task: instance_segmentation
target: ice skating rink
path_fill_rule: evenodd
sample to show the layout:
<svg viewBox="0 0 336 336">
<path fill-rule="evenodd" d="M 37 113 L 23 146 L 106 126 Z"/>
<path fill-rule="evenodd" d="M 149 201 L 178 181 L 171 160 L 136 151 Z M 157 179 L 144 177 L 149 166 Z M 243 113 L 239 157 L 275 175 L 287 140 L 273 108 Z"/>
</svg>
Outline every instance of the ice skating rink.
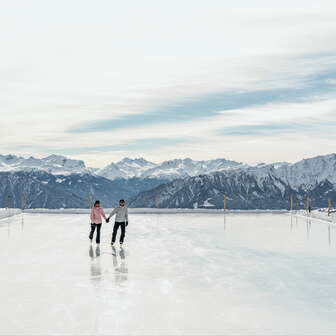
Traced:
<svg viewBox="0 0 336 336">
<path fill-rule="evenodd" d="M 88 238 L 89 228 L 88 215 L 36 214 L 24 214 L 0 221 L 1 270 L 0 285 L 0 335 L 182 335 L 336 335 L 336 227 L 321 222 L 279 214 L 234 214 L 225 216 L 207 214 L 131 215 L 124 249 L 113 250 L 109 244 L 113 224 L 103 224 L 101 248 L 97 249 L 94 243 L 91 248 Z"/>
</svg>

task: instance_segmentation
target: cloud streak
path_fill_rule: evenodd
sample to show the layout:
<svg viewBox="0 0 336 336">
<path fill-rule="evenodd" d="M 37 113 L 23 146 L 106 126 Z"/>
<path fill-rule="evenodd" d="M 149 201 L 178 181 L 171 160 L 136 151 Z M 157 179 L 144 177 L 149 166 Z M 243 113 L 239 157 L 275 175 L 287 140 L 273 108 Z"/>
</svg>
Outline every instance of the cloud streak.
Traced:
<svg viewBox="0 0 336 336">
<path fill-rule="evenodd" d="M 76 133 L 102 132 L 126 128 L 132 128 L 147 125 L 167 123 L 167 124 L 201 119 L 206 120 L 224 111 L 235 110 L 264 105 L 272 103 L 292 103 L 304 102 L 317 99 L 316 97 L 332 95 L 336 95 L 336 87 L 334 82 L 336 79 L 336 64 L 325 70 L 307 75 L 303 78 L 297 78 L 297 87 L 292 87 L 271 89 L 243 91 L 244 90 L 210 94 L 205 96 L 195 97 L 160 106 L 151 111 L 133 115 L 126 115 L 110 119 L 92 122 L 72 128 L 69 132 Z"/>
</svg>

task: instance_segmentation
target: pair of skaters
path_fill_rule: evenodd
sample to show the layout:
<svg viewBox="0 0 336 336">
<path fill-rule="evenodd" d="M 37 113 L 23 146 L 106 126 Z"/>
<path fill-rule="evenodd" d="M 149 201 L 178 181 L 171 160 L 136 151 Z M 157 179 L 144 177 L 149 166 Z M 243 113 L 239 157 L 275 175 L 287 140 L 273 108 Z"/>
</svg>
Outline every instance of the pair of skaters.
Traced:
<svg viewBox="0 0 336 336">
<path fill-rule="evenodd" d="M 90 216 L 91 222 L 91 230 L 89 236 L 90 241 L 92 242 L 95 230 L 96 230 L 96 242 L 98 246 L 100 243 L 100 234 L 102 223 L 102 218 L 104 218 L 107 224 L 113 215 L 116 215 L 113 230 L 111 244 L 113 247 L 116 240 L 117 233 L 120 227 L 121 231 L 120 240 L 120 248 L 123 245 L 126 231 L 126 227 L 128 226 L 128 210 L 123 199 L 119 201 L 119 206 L 114 209 L 107 218 L 105 214 L 103 208 L 100 207 L 100 202 L 98 199 L 94 204 L 93 209 L 92 207 Z"/>
</svg>

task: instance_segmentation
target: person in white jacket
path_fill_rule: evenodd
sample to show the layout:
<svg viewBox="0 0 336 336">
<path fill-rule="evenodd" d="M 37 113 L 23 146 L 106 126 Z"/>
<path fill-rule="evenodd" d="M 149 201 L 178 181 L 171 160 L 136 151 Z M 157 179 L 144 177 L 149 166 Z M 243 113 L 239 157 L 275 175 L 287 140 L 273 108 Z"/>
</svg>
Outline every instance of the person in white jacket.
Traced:
<svg viewBox="0 0 336 336">
<path fill-rule="evenodd" d="M 107 219 L 107 223 L 113 215 L 116 215 L 114 224 L 112 237 L 111 244 L 113 246 L 115 242 L 117 234 L 119 227 L 121 228 L 120 243 L 121 248 L 123 246 L 126 230 L 127 225 L 128 227 L 128 210 L 126 206 L 125 207 L 125 202 L 123 199 L 119 201 L 119 206 L 115 208 Z"/>
</svg>

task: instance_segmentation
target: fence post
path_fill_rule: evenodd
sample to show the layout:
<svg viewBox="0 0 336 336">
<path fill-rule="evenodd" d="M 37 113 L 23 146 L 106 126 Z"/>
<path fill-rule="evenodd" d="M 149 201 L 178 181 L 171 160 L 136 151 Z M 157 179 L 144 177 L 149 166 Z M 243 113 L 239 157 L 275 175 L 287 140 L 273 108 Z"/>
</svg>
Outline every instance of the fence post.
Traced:
<svg viewBox="0 0 336 336">
<path fill-rule="evenodd" d="M 11 196 L 7 196 L 6 201 L 6 207 L 9 208 L 10 208 L 11 198 Z"/>
<path fill-rule="evenodd" d="M 21 209 L 22 211 L 25 210 L 28 204 L 27 205 L 28 201 L 28 198 L 26 193 L 22 193 L 21 196 Z"/>
<path fill-rule="evenodd" d="M 155 206 L 156 208 L 160 208 L 160 195 L 158 194 L 156 194 L 155 199 Z"/>
<path fill-rule="evenodd" d="M 93 205 L 93 195 L 91 194 L 89 194 L 87 199 L 88 203 L 89 210 L 90 209 L 91 209 Z"/>
<path fill-rule="evenodd" d="M 306 211 L 308 214 L 310 207 L 310 199 L 307 195 L 306 202 L 305 206 L 306 204 Z"/>
</svg>

